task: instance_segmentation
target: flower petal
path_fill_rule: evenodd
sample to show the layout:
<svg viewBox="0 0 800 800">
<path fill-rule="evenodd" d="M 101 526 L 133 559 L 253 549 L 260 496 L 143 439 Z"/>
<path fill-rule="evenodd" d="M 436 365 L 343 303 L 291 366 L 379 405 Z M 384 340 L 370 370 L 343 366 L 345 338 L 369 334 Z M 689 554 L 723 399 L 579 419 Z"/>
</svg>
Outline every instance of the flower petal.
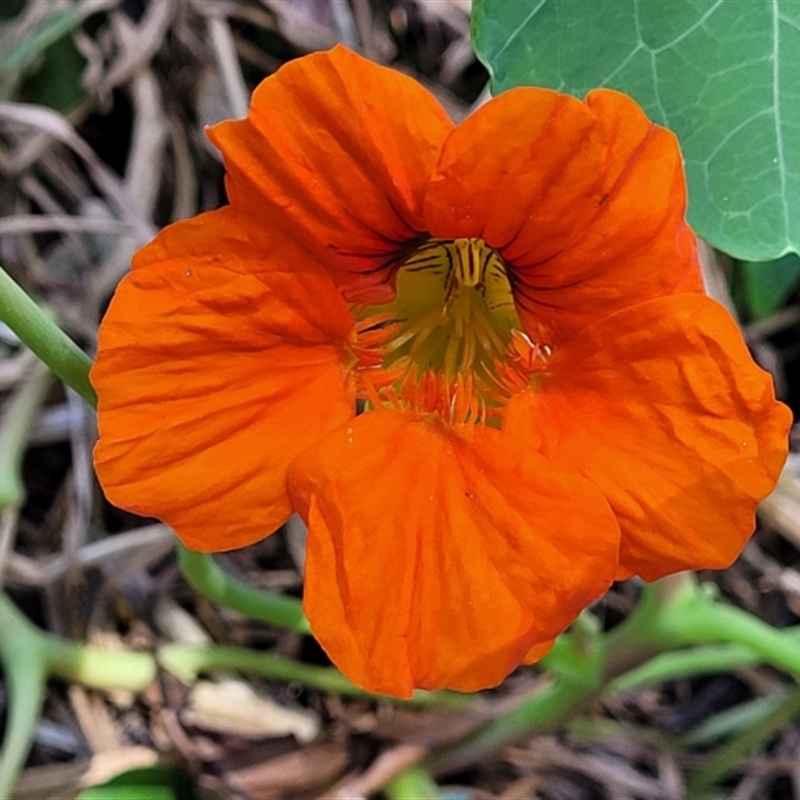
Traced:
<svg viewBox="0 0 800 800">
<path fill-rule="evenodd" d="M 758 502 L 772 490 L 786 456 L 790 411 L 775 400 L 770 376 L 753 363 L 734 321 L 717 303 L 703 296 L 688 294 L 653 300 L 614 315 L 574 335 L 557 350 L 550 363 L 551 372 L 538 389 L 521 394 L 510 402 L 504 424 L 509 437 L 539 435 L 539 449 L 557 468 L 579 472 L 602 490 L 620 520 L 622 534 L 620 575 L 637 573 L 648 581 L 683 569 L 720 568 L 731 564 L 754 529 L 754 513 Z"/>
<path fill-rule="evenodd" d="M 353 294 L 389 276 L 374 273 L 407 242 L 423 231 L 421 210 L 424 188 L 436 164 L 443 140 L 454 126 L 433 96 L 412 79 L 363 59 L 342 46 L 331 51 L 313 54 L 285 65 L 255 90 L 247 120 L 223 122 L 209 131 L 210 138 L 222 151 L 229 174 L 228 189 L 232 204 L 253 208 L 264 226 L 287 227 L 322 254 L 337 273 L 337 280 Z"/>
<path fill-rule="evenodd" d="M 110 501 L 137 513 L 157 517 L 172 526 L 187 545 L 198 550 L 225 550 L 249 544 L 270 534 L 292 513 L 285 486 L 286 466 L 296 455 L 354 415 L 354 398 L 346 386 L 341 356 L 352 323 L 344 301 L 328 276 L 295 263 L 291 244 L 274 238 L 267 243 L 229 208 L 169 227 L 135 257 L 134 271 L 123 280 L 101 325 L 99 354 L 91 376 L 99 397 L 100 440 L 95 453 L 97 472 Z"/>
<path fill-rule="evenodd" d="M 555 643 L 555 639 L 551 639 L 534 645 L 525 655 L 522 660 L 522 663 L 527 665 L 535 663 L 544 657 L 552 648 Z"/>
<path fill-rule="evenodd" d="M 559 473 L 533 451 L 479 425 L 450 429 L 432 419 L 395 411 L 372 411 L 357 418 L 305 453 L 291 466 L 289 482 L 292 499 L 309 525 L 305 606 L 313 631 L 334 662 L 357 684 L 371 691 L 408 697 L 414 687 L 430 689 L 445 687 L 471 691 L 495 685 L 522 662 L 543 655 L 550 641 L 610 585 L 617 565 L 618 524 L 601 494 L 583 479 Z"/>
<path fill-rule="evenodd" d="M 434 237 L 481 237 L 511 265 L 518 308 L 527 332 L 550 341 L 630 304 L 669 293 L 702 290 L 693 234 L 684 221 L 686 196 L 681 157 L 674 135 L 649 122 L 633 100 L 614 91 L 596 90 L 584 102 L 544 89 L 518 88 L 495 97 L 457 127 L 448 138 L 425 200 L 425 219 Z"/>
</svg>

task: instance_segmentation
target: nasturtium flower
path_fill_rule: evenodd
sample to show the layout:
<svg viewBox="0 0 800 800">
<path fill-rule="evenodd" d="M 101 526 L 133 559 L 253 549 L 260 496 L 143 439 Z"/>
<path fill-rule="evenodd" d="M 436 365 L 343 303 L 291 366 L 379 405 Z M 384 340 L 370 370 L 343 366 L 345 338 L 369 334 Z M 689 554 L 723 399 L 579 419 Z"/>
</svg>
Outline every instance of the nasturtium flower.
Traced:
<svg viewBox="0 0 800 800">
<path fill-rule="evenodd" d="M 473 690 L 495 685 L 521 663 L 533 661 L 613 580 L 637 574 L 648 581 L 681 569 L 726 567 L 752 532 L 756 505 L 772 488 L 785 457 L 789 412 L 775 400 L 770 377 L 752 362 L 734 320 L 703 292 L 694 236 L 684 220 L 686 189 L 675 136 L 651 122 L 630 98 L 609 90 L 594 91 L 583 101 L 536 87 L 508 90 L 455 126 L 431 94 L 408 78 L 340 48 L 291 61 L 256 88 L 246 120 L 222 122 L 208 132 L 226 165 L 229 206 L 171 226 L 137 254 L 103 321 L 93 380 L 99 395 L 98 475 L 110 499 L 121 507 L 166 521 L 191 549 L 220 552 L 265 538 L 297 511 L 309 526 L 304 603 L 313 631 L 334 662 L 359 686 L 405 697 L 416 687 Z"/>
</svg>

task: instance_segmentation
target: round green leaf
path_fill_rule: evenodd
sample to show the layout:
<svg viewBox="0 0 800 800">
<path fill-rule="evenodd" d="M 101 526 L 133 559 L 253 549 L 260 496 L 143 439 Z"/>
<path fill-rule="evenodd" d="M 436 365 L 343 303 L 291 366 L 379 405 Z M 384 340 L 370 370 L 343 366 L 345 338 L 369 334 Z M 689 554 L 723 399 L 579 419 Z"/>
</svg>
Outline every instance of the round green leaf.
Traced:
<svg viewBox="0 0 800 800">
<path fill-rule="evenodd" d="M 775 259 L 790 252 L 800 253 L 800 1 L 790 0 L 529 0 L 474 0 L 473 33 L 476 51 L 491 73 L 495 92 L 522 85 L 542 85 L 583 97 L 590 89 L 603 86 L 622 90 L 636 99 L 651 119 L 675 131 L 681 140 L 689 184 L 689 220 L 698 233 L 718 248 L 747 261 Z"/>
<path fill-rule="evenodd" d="M 769 262 L 734 262 L 732 278 L 733 293 L 741 314 L 750 320 L 764 319 L 776 313 L 796 290 L 800 281 L 800 258 L 792 253 L 778 260 Z"/>
</svg>

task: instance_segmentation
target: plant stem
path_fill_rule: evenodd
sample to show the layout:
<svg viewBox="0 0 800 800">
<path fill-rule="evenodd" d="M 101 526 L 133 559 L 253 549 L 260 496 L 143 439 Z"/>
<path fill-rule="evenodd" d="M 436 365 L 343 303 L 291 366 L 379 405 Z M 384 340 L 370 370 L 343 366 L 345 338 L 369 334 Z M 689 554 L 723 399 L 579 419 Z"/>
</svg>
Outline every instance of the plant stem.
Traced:
<svg viewBox="0 0 800 800">
<path fill-rule="evenodd" d="M 661 605 L 658 584 L 645 586 L 639 606 L 629 619 L 609 635 L 609 649 L 612 672 L 618 675 L 627 670 L 616 669 L 615 665 L 625 648 L 618 652 L 615 644 L 629 640 L 638 640 L 641 647 L 657 652 L 698 644 L 730 643 L 746 647 L 764 661 L 795 676 L 800 676 L 800 649 L 797 645 L 794 629 L 778 630 L 748 612 L 715 599 L 688 574 L 684 574 L 668 578 L 676 588 L 666 605 Z"/>
<path fill-rule="evenodd" d="M 72 388 L 91 406 L 96 406 L 97 398 L 88 378 L 91 360 L 39 307 L 7 273 L 4 269 L 0 266 L 0 317 L 25 345 L 49 367 L 51 371 Z"/>
<path fill-rule="evenodd" d="M 381 695 L 375 695 L 356 686 L 335 669 L 309 665 L 265 652 L 240 647 L 208 645 L 190 645 L 167 643 L 158 650 L 158 661 L 168 671 L 186 683 L 193 681 L 202 673 L 233 671 L 253 674 L 282 681 L 299 683 L 311 688 L 332 693 L 381 699 Z M 471 696 L 447 692 L 417 692 L 411 700 L 394 702 L 411 705 L 443 709 L 462 709 L 473 704 Z"/>
<path fill-rule="evenodd" d="M 763 745 L 779 731 L 787 729 L 800 714 L 800 688 L 795 687 L 789 694 L 785 701 L 764 719 L 741 731 L 727 743 L 712 751 L 706 763 L 691 776 L 688 782 L 688 796 L 696 799 L 707 797 L 709 788 L 732 771 L 753 752 Z"/>
<path fill-rule="evenodd" d="M 439 788 L 427 771 L 420 766 L 416 765 L 406 769 L 388 782 L 383 790 L 387 797 L 391 800 L 440 800 L 443 796 Z"/>
<path fill-rule="evenodd" d="M 739 608 L 716 603 L 712 605 L 698 605 L 693 607 L 693 613 L 672 626 L 681 644 L 694 644 L 700 642 L 733 642 L 744 645 L 760 656 L 762 660 L 795 676 L 800 676 L 800 648 L 793 636 L 786 631 L 777 629 Z"/>
<path fill-rule="evenodd" d="M 20 471 L 23 454 L 27 445 L 29 431 L 36 418 L 50 386 L 50 377 L 42 367 L 37 365 L 35 370 L 15 392 L 13 396 L 7 403 L 0 425 L 0 452 L 2 456 L 0 463 L 0 512 L 12 505 L 20 505 L 25 497 Z"/>
<path fill-rule="evenodd" d="M 47 657 L 44 644 L 39 637 L 31 635 L 29 623 L 4 596 L 0 593 L 0 623 L 2 630 L 0 637 L 0 657 L 5 675 L 8 698 L 8 719 L 0 753 L 0 797 L 9 797 L 32 743 L 38 719 L 44 699 L 47 676 Z"/>
<path fill-rule="evenodd" d="M 191 586 L 206 597 L 224 607 L 235 610 L 252 619 L 256 619 L 273 625 L 306 634 L 311 632 L 303 612 L 301 602 L 293 598 L 273 594 L 256 589 L 228 575 L 213 559 L 209 554 L 192 551 L 178 543 L 179 567 L 184 577 Z"/>
<path fill-rule="evenodd" d="M 517 739 L 556 730 L 573 717 L 585 710 L 599 692 L 586 687 L 582 690 L 567 680 L 557 678 L 524 701 L 519 706 L 490 723 L 462 741 L 434 753 L 424 764 L 435 774 L 454 771 L 479 761 Z"/>
<path fill-rule="evenodd" d="M 0 593 L 0 662 L 3 666 L 8 690 L 9 717 L 0 754 L 0 796 L 8 798 L 31 745 L 44 698 L 47 679 L 51 674 L 99 689 L 126 689 L 140 692 L 154 680 L 156 668 L 154 659 L 145 653 L 105 652 L 42 632 L 29 621 L 4 594 Z"/>
<path fill-rule="evenodd" d="M 652 684 L 702 674 L 729 672 L 759 664 L 763 659 L 750 648 L 736 643 L 713 647 L 701 647 L 678 651 L 661 653 L 642 665 L 628 672 L 611 682 L 607 688 L 611 691 L 628 691 Z"/>
<path fill-rule="evenodd" d="M 148 653 L 129 651 L 108 651 L 48 635 L 46 636 L 49 673 L 66 681 L 79 683 L 92 688 L 104 690 L 125 690 L 138 693 L 143 691 L 154 681 L 156 674 L 156 666 L 154 658 Z"/>
<path fill-rule="evenodd" d="M 717 601 L 697 583 L 691 573 L 682 573 L 643 587 L 641 601 L 628 619 L 607 635 L 599 634 L 594 642 L 584 643 L 581 654 L 568 639 L 555 650 L 554 665 L 562 670 L 550 683 L 510 711 L 462 741 L 434 753 L 425 764 L 435 772 L 450 771 L 481 759 L 514 740 L 553 730 L 583 711 L 617 679 L 641 666 L 660 653 L 688 645 L 715 641 L 733 643 L 725 658 L 764 660 L 795 675 L 800 675 L 800 653 L 795 630 L 777 630 L 746 612 Z M 701 669 L 703 665 L 696 659 L 693 664 Z"/>
<path fill-rule="evenodd" d="M 282 681 L 296 682 L 312 688 L 337 694 L 356 695 L 368 695 L 364 691 L 355 686 L 340 673 L 334 669 L 309 665 L 265 652 L 240 647 L 204 645 L 199 646 L 170 643 L 161 647 L 158 652 L 159 663 L 172 674 L 187 683 L 197 678 L 198 674 L 219 671 L 233 671 L 249 673 Z"/>
<path fill-rule="evenodd" d="M 150 654 L 128 651 L 108 651 L 71 641 L 42 631 L 32 624 L 16 607 L 6 595 L 0 593 L 0 619 L 2 623 L 2 635 L 0 639 L 0 655 L 4 660 L 13 662 L 18 652 L 30 652 L 43 662 L 44 673 L 94 688 L 108 690 L 120 689 L 139 692 L 147 688 L 155 678 L 156 672 L 155 660 Z"/>
</svg>

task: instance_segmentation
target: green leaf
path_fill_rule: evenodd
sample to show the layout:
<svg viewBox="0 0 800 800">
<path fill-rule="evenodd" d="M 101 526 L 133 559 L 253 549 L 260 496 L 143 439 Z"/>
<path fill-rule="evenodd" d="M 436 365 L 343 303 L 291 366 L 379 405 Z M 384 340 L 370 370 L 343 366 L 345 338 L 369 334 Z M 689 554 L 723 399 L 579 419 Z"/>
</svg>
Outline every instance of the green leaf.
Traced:
<svg viewBox="0 0 800 800">
<path fill-rule="evenodd" d="M 102 784 L 86 788 L 77 796 L 76 800 L 195 800 L 196 794 L 189 776 L 183 771 L 175 767 L 167 765 L 156 765 L 156 766 L 133 769 L 122 773 Z"/>
<path fill-rule="evenodd" d="M 495 92 L 522 85 L 542 85 L 582 97 L 592 88 L 606 86 L 627 92 L 641 104 L 650 118 L 678 133 L 685 158 L 689 185 L 689 220 L 698 233 L 718 248 L 746 261 L 771 260 L 800 249 L 800 2 L 795 0 L 585 0 L 474 0 L 473 33 L 476 51 L 491 73 Z"/>
<path fill-rule="evenodd" d="M 96 7 L 89 3 L 73 3 L 69 4 L 54 3 L 41 5 L 45 13 L 32 30 L 25 30 L 23 35 L 22 27 L 14 20 L 0 24 L 0 101 L 12 98 L 16 88 L 25 75 L 36 67 L 38 61 L 49 47 L 78 28 L 88 16 L 96 13 Z"/>
<path fill-rule="evenodd" d="M 75 800 L 176 800 L 175 794 L 168 787 L 158 786 L 147 786 L 125 785 L 87 787 Z"/>
<path fill-rule="evenodd" d="M 70 38 L 66 37 L 58 40 L 45 51 L 37 69 L 25 78 L 19 90 L 17 100 L 44 105 L 66 114 L 78 107 L 86 97 L 86 93 L 81 84 L 81 77 L 87 62 L 78 51 Z"/>
<path fill-rule="evenodd" d="M 800 258 L 792 254 L 777 260 L 763 263 L 742 262 L 734 267 L 734 284 L 742 315 L 749 319 L 756 320 L 771 316 L 781 308 L 800 282 Z"/>
</svg>

